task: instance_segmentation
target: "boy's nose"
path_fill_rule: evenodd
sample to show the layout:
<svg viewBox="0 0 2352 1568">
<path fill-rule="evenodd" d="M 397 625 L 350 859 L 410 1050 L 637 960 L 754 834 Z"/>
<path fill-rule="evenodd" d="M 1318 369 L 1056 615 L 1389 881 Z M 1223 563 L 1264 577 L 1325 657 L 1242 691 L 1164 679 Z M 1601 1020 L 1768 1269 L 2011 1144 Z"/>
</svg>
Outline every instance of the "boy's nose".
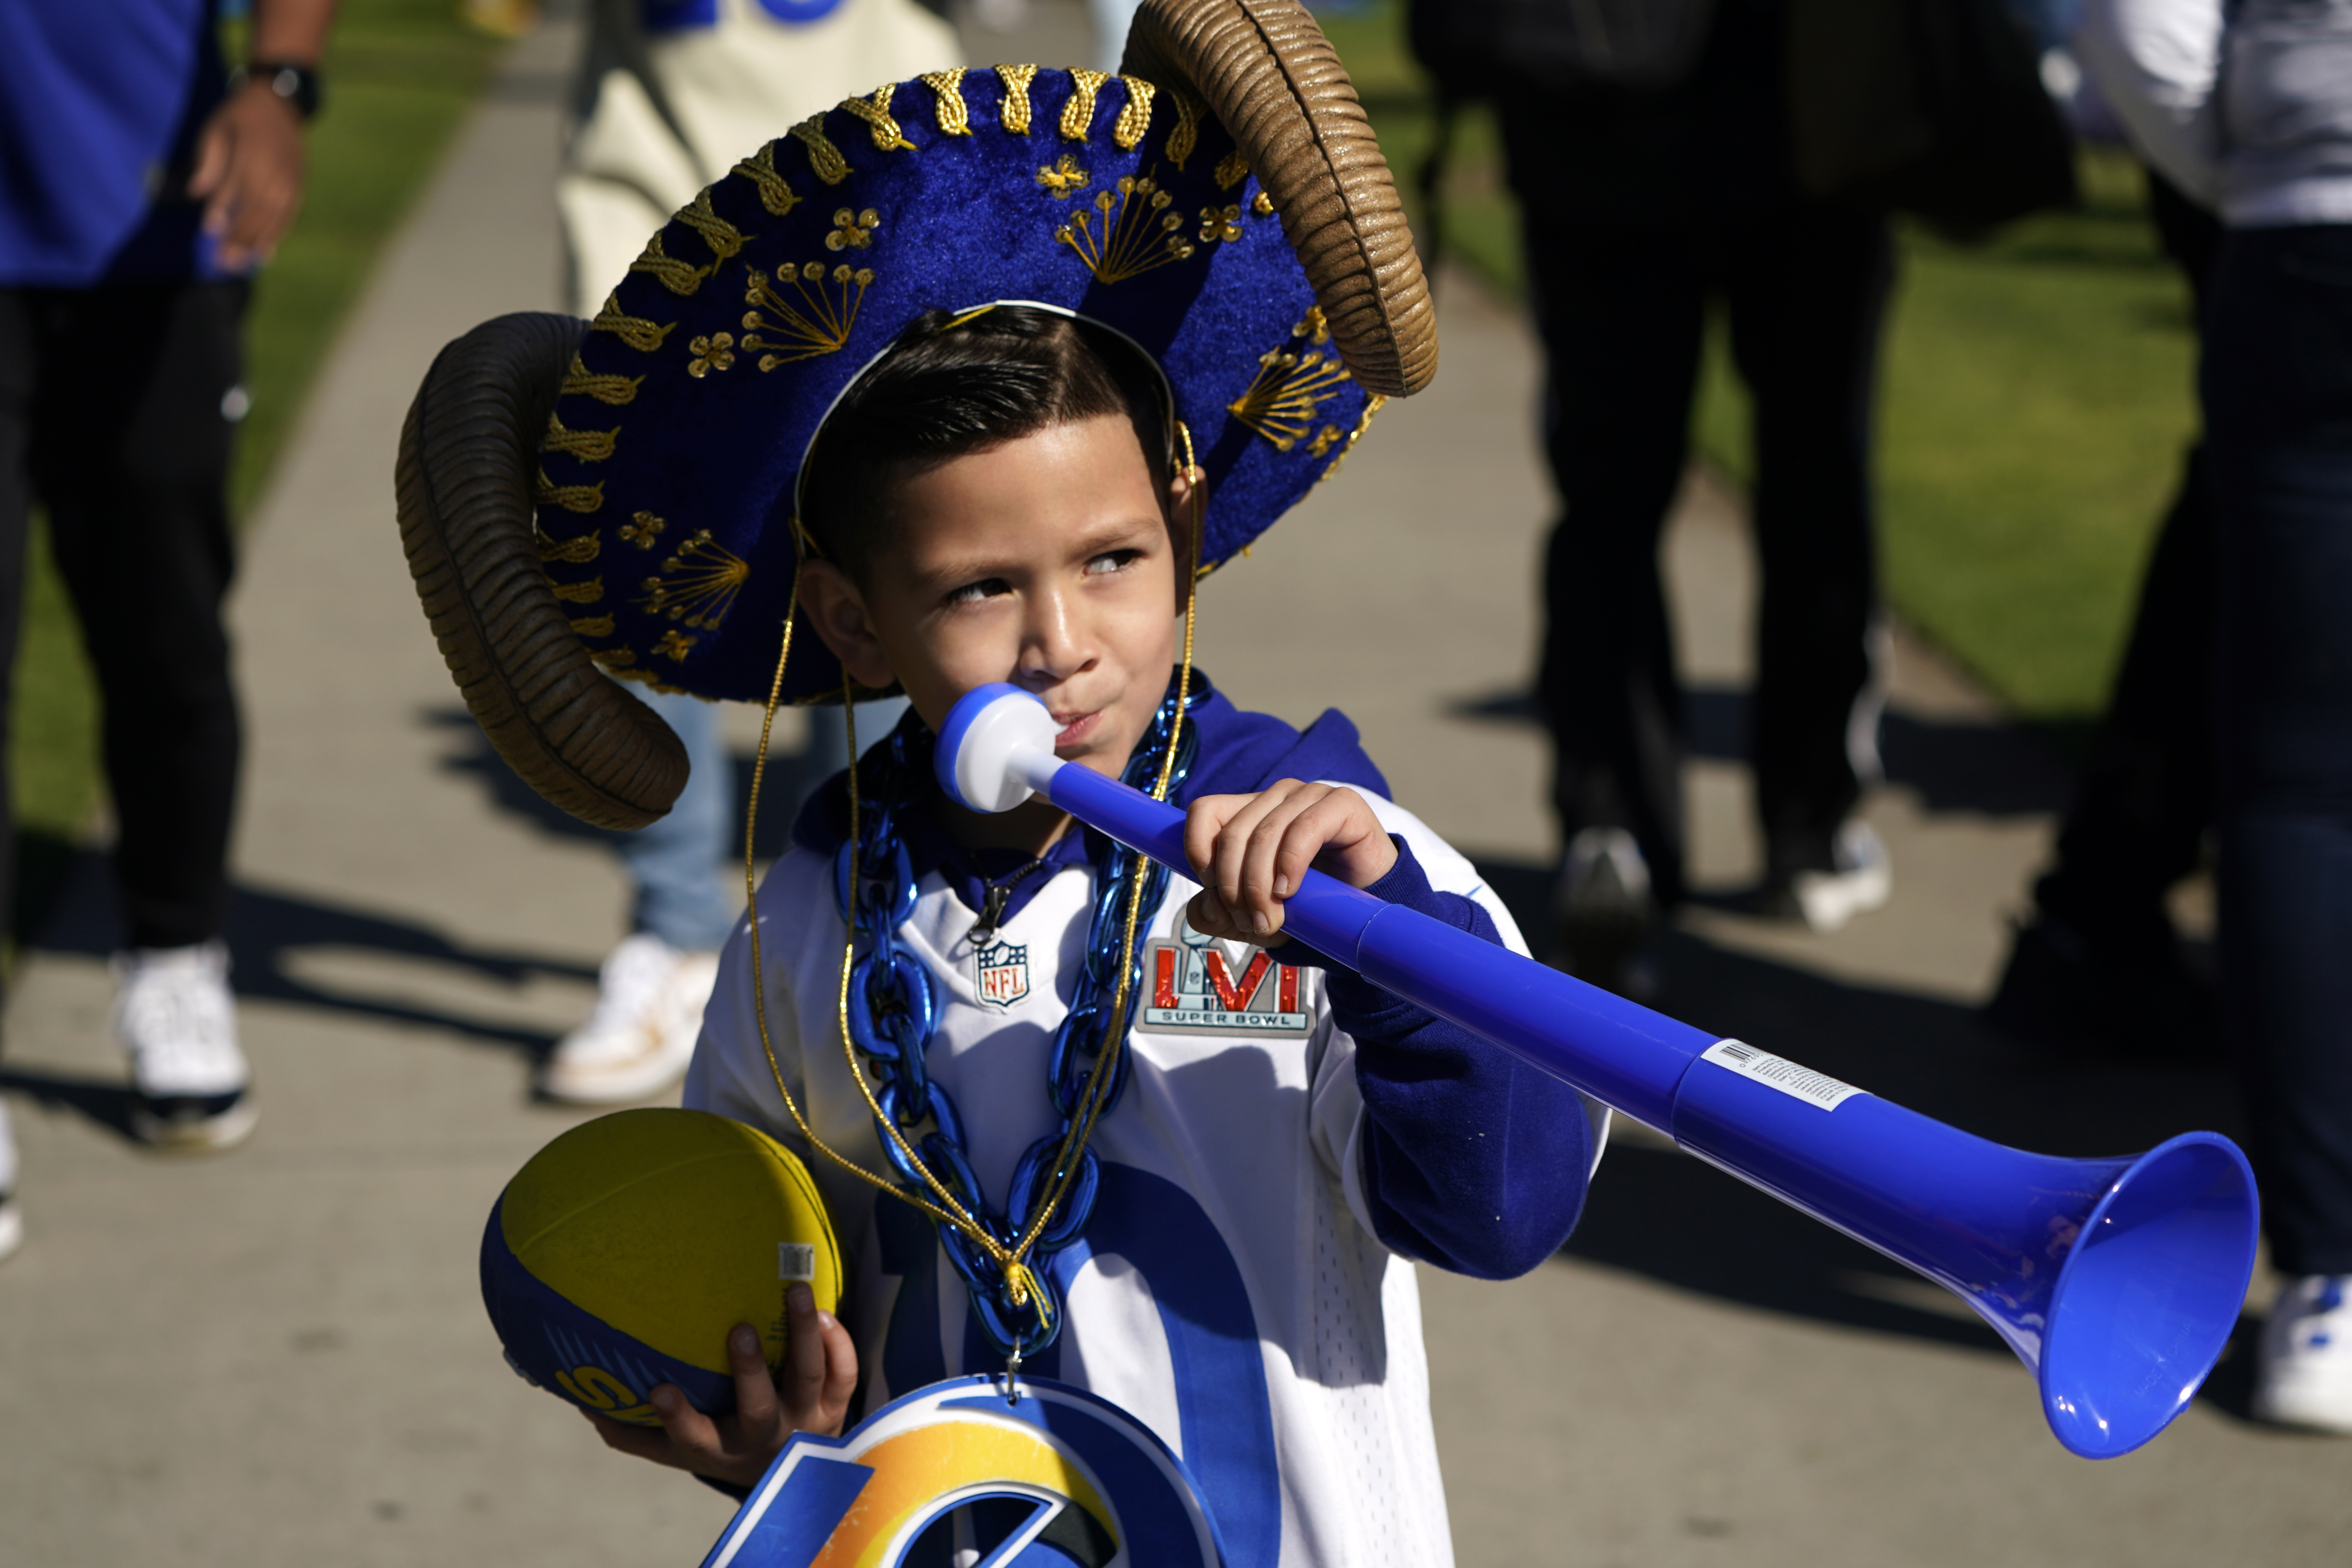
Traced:
<svg viewBox="0 0 2352 1568">
<path fill-rule="evenodd" d="M 1094 659 L 1072 613 L 1074 608 L 1063 595 L 1040 595 L 1026 627 L 1019 664 L 1020 674 L 1028 684 L 1054 685 L 1085 670 Z"/>
</svg>

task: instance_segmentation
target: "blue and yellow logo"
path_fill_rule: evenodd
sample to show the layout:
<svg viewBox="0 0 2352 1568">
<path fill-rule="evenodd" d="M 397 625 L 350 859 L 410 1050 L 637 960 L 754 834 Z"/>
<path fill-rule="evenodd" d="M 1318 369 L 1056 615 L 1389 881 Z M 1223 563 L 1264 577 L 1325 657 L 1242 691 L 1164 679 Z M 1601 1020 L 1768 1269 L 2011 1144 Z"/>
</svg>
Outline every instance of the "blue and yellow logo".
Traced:
<svg viewBox="0 0 2352 1568">
<path fill-rule="evenodd" d="M 1009 1400 L 999 1379 L 971 1377 L 931 1385 L 892 1403 L 842 1438 L 794 1437 L 719 1540 L 702 1568 L 900 1568 L 919 1542 L 965 1509 L 962 1538 L 980 1552 L 982 1568 L 1220 1568 L 1223 1559 L 1213 1529 L 1182 1463 L 1150 1431 L 1115 1405 L 1082 1391 L 1048 1382 L 1021 1382 Z"/>
</svg>

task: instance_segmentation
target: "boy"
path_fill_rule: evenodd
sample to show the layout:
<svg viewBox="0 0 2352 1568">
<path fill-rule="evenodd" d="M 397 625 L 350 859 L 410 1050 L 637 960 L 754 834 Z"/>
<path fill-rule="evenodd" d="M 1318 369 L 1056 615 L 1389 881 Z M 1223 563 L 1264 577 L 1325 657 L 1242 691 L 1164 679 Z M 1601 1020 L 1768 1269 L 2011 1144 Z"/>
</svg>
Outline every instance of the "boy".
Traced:
<svg viewBox="0 0 2352 1568">
<path fill-rule="evenodd" d="M 1099 1203 L 1088 1229 L 1092 1261 L 1047 1265 L 1069 1313 L 1057 1345 L 1025 1361 L 1029 1371 L 1083 1384 L 1144 1418 L 1194 1467 L 1213 1518 L 1259 1521 L 1286 1561 L 1371 1562 L 1383 1541 L 1405 1562 L 1442 1562 L 1448 1551 L 1412 1278 L 1389 1249 L 1486 1278 L 1524 1273 L 1563 1242 L 1580 1205 L 1591 1134 L 1574 1093 L 1337 968 L 1265 976 L 1255 989 L 1297 998 L 1256 1028 L 1197 1035 L 1148 1009 L 1129 1039 L 1135 1078 L 1090 1144 L 1130 1197 L 1115 1221 Z M 1111 372 L 1117 340 L 1045 312 L 1005 305 L 961 326 L 920 322 L 837 406 L 810 458 L 803 516 L 824 557 L 803 567 L 806 620 L 862 688 L 905 687 L 920 724 L 935 731 L 957 696 L 983 681 L 1013 679 L 1045 698 L 1064 728 L 1056 753 L 1113 776 L 1124 772 L 1171 689 L 1192 480 L 1170 470 L 1167 417 L 1148 399 L 1148 371 Z M 956 1105 L 980 1194 L 1003 1194 L 1023 1150 L 1055 1129 L 1042 1080 L 1104 847 L 1040 798 L 996 817 L 949 804 L 922 767 L 909 774 L 903 839 L 920 888 L 901 930 L 939 1001 L 927 1056 L 930 1088 Z M 1146 947 L 1281 942 L 1282 900 L 1307 866 L 1518 947 L 1509 916 L 1462 858 L 1391 802 L 1344 720 L 1329 714 L 1304 737 L 1211 695 L 1186 716 L 1202 739 L 1180 800 L 1202 890 L 1164 900 Z M 992 1370 L 921 1259 L 904 1261 L 910 1211 L 813 1157 L 852 1268 L 846 1326 L 800 1310 L 793 1335 L 801 1353 L 778 1405 L 756 1351 L 740 1354 L 744 1415 L 719 1424 L 664 1394 L 661 1433 L 593 1418 L 614 1447 L 749 1487 L 793 1429 L 837 1431 L 864 1371 L 866 1408 L 958 1372 Z M 823 1141 L 878 1169 L 884 1155 L 835 1037 L 845 929 L 830 889 L 847 825 L 847 782 L 813 804 L 760 893 L 769 1035 L 793 1095 Z M 772 1079 L 751 998 L 748 930 L 727 947 L 685 1103 L 747 1121 L 806 1151 Z M 1213 1319 L 1236 1347 L 1203 1408 L 1173 1371 L 1153 1311 Z M 1022 995 L 990 1003 L 974 970 L 1000 944 L 1025 952 Z M 868 510 L 844 514 L 842 472 L 863 475 Z M 1228 977 L 1265 966 L 1219 945 L 1206 948 Z M 877 747 L 859 772 L 866 791 L 887 761 Z M 1276 961 L 1320 962 L 1286 943 Z"/>
<path fill-rule="evenodd" d="M 884 87 L 761 149 L 666 228 L 583 338 L 496 322 L 444 358 L 413 416 L 404 523 L 431 605 L 465 570 L 414 542 L 436 531 L 464 543 L 510 527 L 492 486 L 431 488 L 504 441 L 541 366 L 568 366 L 545 440 L 515 455 L 541 502 L 527 549 L 548 597 L 519 611 L 521 578 L 484 571 L 467 617 L 435 613 L 455 673 L 509 758 L 551 796 L 613 818 L 660 809 L 657 756 L 546 694 L 567 616 L 582 706 L 612 695 L 591 664 L 699 695 L 816 703 L 903 689 L 913 711 L 808 808 L 727 950 L 687 1100 L 760 1125 L 809 1158 L 845 1249 L 842 1319 L 797 1298 L 781 1388 L 737 1331 L 738 1412 L 714 1423 L 658 1391 L 661 1432 L 602 1427 L 614 1447 L 744 1487 L 795 1430 L 828 1433 L 927 1384 L 1017 1367 L 1120 1405 L 1181 1457 L 1232 1564 L 1449 1561 L 1410 1258 L 1486 1277 L 1521 1273 L 1552 1253 L 1573 1225 L 1599 1135 L 1578 1096 L 1282 938 L 1283 901 L 1308 864 L 1502 942 L 1518 936 L 1467 863 L 1399 807 L 1337 713 L 1301 732 L 1232 706 L 1191 664 L 1191 591 L 1335 468 L 1388 393 L 1416 390 L 1434 365 L 1423 290 L 1378 151 L 1312 21 L 1275 0 L 1149 0 L 1122 78 L 1005 66 Z M 1059 754 L 1183 805 L 1199 891 L 1037 804 L 987 818 L 950 807 L 931 780 L 931 729 L 964 690 L 1009 679 L 1043 696 L 1062 723 Z"/>
</svg>

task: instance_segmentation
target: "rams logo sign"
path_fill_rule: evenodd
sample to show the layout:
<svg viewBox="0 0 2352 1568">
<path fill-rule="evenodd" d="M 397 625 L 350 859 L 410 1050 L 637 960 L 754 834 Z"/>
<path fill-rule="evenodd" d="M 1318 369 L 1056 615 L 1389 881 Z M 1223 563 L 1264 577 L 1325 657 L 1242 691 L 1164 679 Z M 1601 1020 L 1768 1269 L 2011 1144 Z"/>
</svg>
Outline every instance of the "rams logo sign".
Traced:
<svg viewBox="0 0 2352 1568">
<path fill-rule="evenodd" d="M 1093 1394 L 1046 1381 L 1018 1381 L 1009 1400 L 1001 1379 L 975 1376 L 931 1385 L 892 1403 L 842 1438 L 793 1436 L 706 1558 L 702 1568 L 899 1568 L 913 1559 L 984 1563 L 993 1568 L 1221 1568 L 1223 1560 L 1214 1531 L 1181 1461 L 1132 1417 Z"/>
</svg>

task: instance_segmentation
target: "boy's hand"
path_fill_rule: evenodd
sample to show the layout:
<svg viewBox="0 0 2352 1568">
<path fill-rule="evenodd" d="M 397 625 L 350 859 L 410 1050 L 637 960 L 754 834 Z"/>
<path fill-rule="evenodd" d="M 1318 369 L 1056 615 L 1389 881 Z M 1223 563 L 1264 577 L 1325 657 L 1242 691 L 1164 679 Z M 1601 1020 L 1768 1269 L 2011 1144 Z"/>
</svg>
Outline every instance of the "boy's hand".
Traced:
<svg viewBox="0 0 2352 1568">
<path fill-rule="evenodd" d="M 1204 888 L 1188 908 L 1187 920 L 1202 934 L 1276 946 L 1284 920 L 1283 903 L 1298 886 L 1310 865 L 1358 889 L 1369 888 L 1388 873 L 1397 858 L 1395 846 L 1362 798 L 1348 788 L 1285 779 L 1255 795 L 1206 796 L 1193 802 L 1186 814 L 1185 849 Z"/>
<path fill-rule="evenodd" d="M 855 1343 L 835 1317 L 816 1309 L 809 1287 L 796 1284 L 789 1292 L 790 1362 L 773 1380 L 760 1352 L 757 1331 L 740 1323 L 730 1332 L 728 1351 L 736 1387 L 737 1410 L 715 1419 L 694 1409 L 678 1388 L 665 1383 L 648 1395 L 663 1427 L 658 1432 L 583 1410 L 607 1446 L 627 1454 L 746 1488 L 755 1485 L 794 1431 L 838 1436 L 857 1376 Z"/>
</svg>

